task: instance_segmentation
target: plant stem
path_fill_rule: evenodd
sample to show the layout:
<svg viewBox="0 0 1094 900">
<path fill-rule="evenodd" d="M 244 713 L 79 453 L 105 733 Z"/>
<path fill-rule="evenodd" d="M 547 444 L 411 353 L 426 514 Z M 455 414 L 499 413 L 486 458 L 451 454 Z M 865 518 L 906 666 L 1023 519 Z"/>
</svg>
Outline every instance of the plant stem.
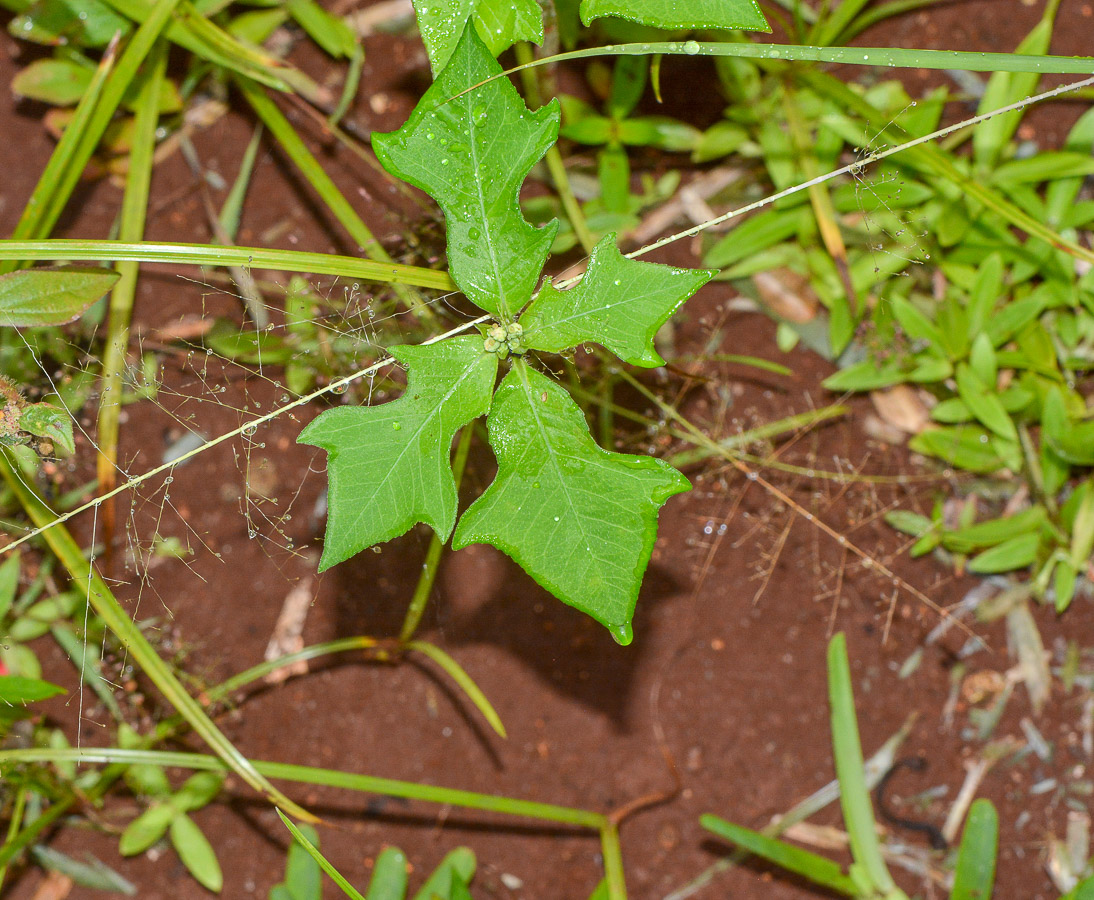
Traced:
<svg viewBox="0 0 1094 900">
<path fill-rule="evenodd" d="M 557 143 L 553 143 L 545 155 L 545 161 L 561 203 L 569 219 L 574 232 L 586 253 L 591 253 L 596 244 L 596 240 L 589 227 L 579 202 L 573 192 Z M 521 78 L 527 100 L 533 108 L 539 108 L 544 104 L 535 73 L 531 68 L 522 68 Z M 514 50 L 517 60 L 522 66 L 530 64 L 534 61 L 532 46 L 527 42 L 520 42 L 515 45 Z"/>
<path fill-rule="evenodd" d="M 604 870 L 607 883 L 609 900 L 626 900 L 627 895 L 622 857 L 618 829 L 615 824 L 608 823 L 600 831 Z"/>
<path fill-rule="evenodd" d="M 32 521 L 39 526 L 52 525 L 44 534 L 46 542 L 67 571 L 74 584 L 86 589 L 88 602 L 110 630 L 114 633 L 164 696 L 186 719 L 194 730 L 243 781 L 278 805 L 290 808 L 295 816 L 312 822 L 317 819 L 270 784 L 235 747 L 211 720 L 202 707 L 185 689 L 115 598 L 109 587 L 87 561 L 73 537 L 63 525 L 56 524 L 56 516 L 20 475 L 6 452 L 0 458 L 0 473 Z"/>
<path fill-rule="evenodd" d="M 27 789 L 21 787 L 17 792 L 13 806 L 5 841 L 5 845 L 10 842 L 20 829 L 22 823 L 27 793 Z M 7 872 L 7 861 L 0 865 L 0 890 Z"/>
<path fill-rule="evenodd" d="M 604 815 L 586 810 L 506 797 L 300 765 L 251 759 L 252 766 L 264 777 L 304 784 L 319 785 L 372 794 L 380 794 L 557 823 L 605 833 L 610 830 L 618 847 L 617 834 Z M 148 764 L 204 771 L 222 772 L 230 769 L 219 757 L 197 753 L 114 748 L 86 748 L 37 748 L 0 751 L 0 766 L 22 762 L 54 762 Z M 614 855 L 617 862 L 620 855 L 617 849 Z"/>
<path fill-rule="evenodd" d="M 406 613 L 398 640 L 403 643 L 410 641 L 418 627 L 434 585 L 445 543 L 433 532 L 421 574 Z M 464 427 L 461 432 L 453 463 L 453 473 L 457 490 L 460 485 L 465 467 L 472 435 L 474 431 L 473 427 Z"/>
<path fill-rule="evenodd" d="M 116 485 L 118 439 L 123 387 L 122 379 L 129 343 L 129 328 L 135 295 L 139 263 L 131 260 L 122 260 L 115 266 L 120 276 L 110 295 L 108 327 L 103 356 L 97 435 L 98 454 L 97 461 L 98 488 L 99 492 L 109 492 Z M 143 237 L 148 203 L 161 87 L 165 78 L 167 55 L 167 43 L 162 39 L 155 44 L 149 56 L 146 76 L 139 97 L 134 123 L 132 148 L 121 212 L 119 239 L 127 242 L 138 241 Z M 103 504 L 103 521 L 106 567 L 110 572 L 116 517 L 116 505 L 113 498 Z"/>
</svg>

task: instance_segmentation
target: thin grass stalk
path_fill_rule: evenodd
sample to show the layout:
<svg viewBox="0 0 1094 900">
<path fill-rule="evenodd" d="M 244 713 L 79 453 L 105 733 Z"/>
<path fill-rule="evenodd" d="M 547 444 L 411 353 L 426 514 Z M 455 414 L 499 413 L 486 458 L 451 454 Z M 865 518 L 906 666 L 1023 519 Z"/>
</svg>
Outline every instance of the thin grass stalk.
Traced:
<svg viewBox="0 0 1094 900">
<path fill-rule="evenodd" d="M 1044 74 L 1094 75 L 1094 57 L 1042 55 L 1032 56 L 995 52 L 916 49 L 885 47 L 834 47 L 807 45 L 742 42 L 720 42 L 679 41 L 618 44 L 572 51 L 533 60 L 502 72 L 486 81 L 518 73 L 524 69 L 572 60 L 608 56 L 674 55 L 725 57 L 870 66 L 884 68 L 917 68 L 943 70 L 958 69 L 981 72 L 1028 72 Z M 463 92 L 474 90 L 481 85 L 475 85 Z"/>
<path fill-rule="evenodd" d="M 261 87 L 245 78 L 237 77 L 234 81 L 248 103 L 323 202 L 367 257 L 391 264 L 392 259 L 342 193 L 320 165 L 286 117 Z M 400 300 L 424 322 L 435 322 L 437 317 L 419 294 L 396 282 L 395 291 Z"/>
<path fill-rule="evenodd" d="M 202 266 L 241 266 L 320 275 L 331 275 L 381 283 L 403 284 L 448 291 L 458 289 L 447 272 L 394 263 L 384 263 L 352 257 L 312 252 L 253 247 L 218 247 L 213 245 L 166 242 L 134 242 L 73 239 L 39 240 L 0 239 L 0 260 L 41 261 L 74 260 L 130 260 Z"/>
<path fill-rule="evenodd" d="M 254 769 L 266 778 L 402 798 L 566 825 L 601 832 L 612 827 L 603 814 L 581 809 L 411 782 L 402 781 L 309 766 L 251 759 Z M 219 757 L 199 753 L 112 748 L 86 748 L 36 748 L 0 751 L 0 767 L 18 763 L 53 762 L 146 764 L 202 771 L 225 772 L 231 768 Z"/>
<path fill-rule="evenodd" d="M 235 747 L 208 716 L 200 704 L 188 693 L 116 599 L 107 585 L 85 558 L 77 543 L 66 528 L 56 523 L 56 516 L 21 476 L 6 451 L 0 459 L 0 473 L 32 521 L 39 526 L 51 526 L 44 534 L 48 546 L 67 571 L 74 584 L 86 587 L 88 602 L 104 623 L 117 637 L 164 696 L 224 762 L 226 767 L 237 774 L 243 781 L 275 803 L 293 811 L 295 816 L 312 822 L 317 819 L 270 784 Z"/>
<path fill-rule="evenodd" d="M 600 831 L 603 862 L 609 900 L 626 900 L 627 894 L 621 848 L 617 826 L 609 821 Z"/>
<path fill-rule="evenodd" d="M 123 389 L 122 373 L 125 366 L 129 343 L 129 330 L 140 263 L 124 259 L 115 266 L 120 276 L 110 295 L 107 332 L 102 363 L 101 389 L 97 428 L 97 474 L 100 493 L 112 490 L 116 483 L 119 424 Z M 149 53 L 146 78 L 137 101 L 132 145 L 119 226 L 119 239 L 128 243 L 143 239 L 149 196 L 159 110 L 160 91 L 165 78 L 168 44 L 161 38 Z M 116 503 L 112 498 L 102 505 L 106 564 L 109 571 L 113 557 L 113 539 L 116 528 Z"/>
<path fill-rule="evenodd" d="M 171 42 L 213 65 L 236 71 L 278 90 L 291 90 L 288 80 L 280 77 L 288 72 L 286 64 L 256 48 L 251 47 L 226 35 L 211 42 L 208 30 L 202 34 L 195 33 L 192 23 L 173 18 L 168 24 L 164 33 Z M 145 0 L 104 0 L 114 11 L 138 24 L 146 22 L 156 5 Z M 206 21 L 207 26 L 214 29 L 218 27 Z"/>
<path fill-rule="evenodd" d="M 494 731 L 503 738 L 507 738 L 507 732 L 497 712 L 484 693 L 463 668 L 448 654 L 433 644 L 422 641 L 410 641 L 405 644 L 405 650 L 415 651 L 429 658 L 440 667 L 467 696 L 480 712 Z"/>
<path fill-rule="evenodd" d="M 444 542 L 433 532 L 421 574 L 404 618 L 399 637 L 400 642 L 408 642 L 416 632 L 427 604 L 435 582 L 444 546 Z M 474 428 L 469 426 L 462 429 L 453 462 L 453 473 L 457 490 L 460 486 L 465 468 Z"/>
</svg>

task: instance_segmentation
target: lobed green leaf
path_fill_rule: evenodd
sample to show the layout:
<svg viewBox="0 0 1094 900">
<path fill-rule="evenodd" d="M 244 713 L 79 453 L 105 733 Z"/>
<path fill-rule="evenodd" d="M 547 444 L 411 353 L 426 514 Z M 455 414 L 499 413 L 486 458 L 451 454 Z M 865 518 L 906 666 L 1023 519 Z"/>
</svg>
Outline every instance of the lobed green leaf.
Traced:
<svg viewBox="0 0 1094 900">
<path fill-rule="evenodd" d="M 413 0 L 420 33 L 435 74 L 441 72 L 447 64 L 469 19 L 493 56 L 497 56 L 514 43 L 521 41 L 531 41 L 540 45 L 544 39 L 542 12 L 536 0 Z"/>
<path fill-rule="evenodd" d="M 484 351 L 482 337 L 464 336 L 429 345 L 393 347 L 388 351 L 409 369 L 407 389 L 397 400 L 375 407 L 344 407 L 326 411 L 302 431 L 297 441 L 328 450 L 328 521 L 320 572 L 367 547 L 399 536 L 419 521 L 430 525 L 443 541 L 451 532 L 456 518 L 457 496 L 450 461 L 451 440 L 460 427 L 488 410 L 499 357 Z"/>
<path fill-rule="evenodd" d="M 617 249 L 614 234 L 608 233 L 594 248 L 586 273 L 577 286 L 561 292 L 547 282 L 521 319 L 524 343 L 530 348 L 557 353 L 587 342 L 600 344 L 625 361 L 638 366 L 652 367 L 665 364 L 652 343 L 656 332 L 685 301 L 717 273 L 711 270 L 690 270 L 626 259 Z"/>
<path fill-rule="evenodd" d="M 697 29 L 704 28 L 743 29 L 770 32 L 770 27 L 755 0 L 688 0 L 684 3 L 677 0 L 582 0 L 580 7 L 581 20 L 586 26 L 595 19 L 605 16 L 616 16 L 650 26 L 665 29 Z"/>
<path fill-rule="evenodd" d="M 453 279 L 473 303 L 491 313 L 510 320 L 530 299 L 558 227 L 557 220 L 542 228 L 534 227 L 523 218 L 517 199 L 524 177 L 558 137 L 559 107 L 555 101 L 531 113 L 513 86 L 505 77 L 481 84 L 503 71 L 473 28 L 467 27 L 447 65 L 401 129 L 388 134 L 373 134 L 373 147 L 384 168 L 435 197 L 446 217 L 449 268 Z"/>
<path fill-rule="evenodd" d="M 497 390 L 488 422 L 490 442 L 500 465 L 495 481 L 464 514 L 452 540 L 455 550 L 473 543 L 490 543 L 510 555 L 539 583 L 565 603 L 583 611 L 609 628 L 620 643 L 630 643 L 630 624 L 642 579 L 655 542 L 658 510 L 670 496 L 690 488 L 685 476 L 659 459 L 608 452 L 594 443 L 580 408 L 562 387 L 519 360 Z"/>
</svg>

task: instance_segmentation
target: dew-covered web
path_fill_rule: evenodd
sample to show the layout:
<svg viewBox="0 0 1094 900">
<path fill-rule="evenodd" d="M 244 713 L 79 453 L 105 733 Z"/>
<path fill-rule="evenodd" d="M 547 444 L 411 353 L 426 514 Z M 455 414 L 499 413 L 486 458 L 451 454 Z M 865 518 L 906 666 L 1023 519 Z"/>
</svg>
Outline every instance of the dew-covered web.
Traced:
<svg viewBox="0 0 1094 900">
<path fill-rule="evenodd" d="M 858 234 L 861 251 L 868 253 L 873 261 L 873 273 L 878 283 L 891 276 L 910 277 L 917 266 L 922 266 L 930 257 L 926 243 L 929 225 L 916 211 L 905 206 L 903 195 L 908 188 L 909 172 L 899 161 L 887 161 L 875 167 L 868 167 L 869 162 L 893 146 L 882 137 L 894 125 L 900 125 L 901 119 L 919 105 L 913 98 L 880 129 L 872 133 L 863 146 L 854 148 L 855 162 L 848 171 L 855 184 L 855 197 L 859 221 L 854 229 Z"/>
<path fill-rule="evenodd" d="M 81 323 L 49 332 L 55 352 L 49 356 L 21 332 L 9 331 L 8 363 L 16 350 L 25 367 L 16 382 L 29 402 L 44 399 L 61 406 L 73 380 L 86 379 L 86 388 L 67 410 L 76 436 L 76 454 L 66 459 L 39 441 L 39 473 L 22 475 L 71 530 L 90 561 L 162 655 L 188 671 L 187 653 L 200 647 L 201 636 L 175 627 L 176 616 L 194 599 L 218 606 L 228 618 L 239 599 L 230 587 L 242 578 L 262 581 L 272 617 L 296 584 L 314 576 L 318 557 L 312 546 L 325 514 L 326 478 L 322 451 L 296 444 L 297 434 L 319 408 L 298 402 L 310 395 L 325 395 L 326 404 L 380 402 L 401 392 L 403 380 L 397 365 L 380 365 L 386 345 L 433 338 L 438 328 L 424 326 L 381 286 L 345 280 L 281 277 L 282 284 L 259 282 L 268 324 L 257 328 L 233 283 L 212 273 L 199 277 L 173 273 L 142 273 L 120 398 L 100 396 L 101 341 L 93 342 Z M 95 423 L 100 406 L 121 401 L 120 447 L 115 461 L 114 532 L 107 535 L 106 503 L 96 503 L 96 461 L 103 448 Z M 129 657 L 93 628 L 88 620 L 73 622 L 83 639 L 85 666 L 99 670 L 107 689 L 122 690 L 135 674 Z M 87 686 L 69 694 L 78 714 L 77 741 L 93 743 L 112 717 Z M 31 533 L 26 521 L 4 521 L 9 543 Z M 286 318 L 286 301 L 292 291 L 307 294 L 290 323 Z M 425 297 L 426 305 L 447 310 L 441 322 L 453 322 L 448 296 Z M 18 548 L 28 561 L 37 555 L 29 541 Z M 89 583 L 70 586 L 87 595 Z"/>
</svg>

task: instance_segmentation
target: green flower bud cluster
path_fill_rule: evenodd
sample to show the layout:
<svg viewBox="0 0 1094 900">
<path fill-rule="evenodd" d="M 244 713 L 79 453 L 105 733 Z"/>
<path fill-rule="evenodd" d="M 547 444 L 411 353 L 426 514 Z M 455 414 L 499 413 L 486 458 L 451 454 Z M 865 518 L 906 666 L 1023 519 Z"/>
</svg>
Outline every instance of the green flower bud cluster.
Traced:
<svg viewBox="0 0 1094 900">
<path fill-rule="evenodd" d="M 511 322 L 506 325 L 496 323 L 489 328 L 484 343 L 485 352 L 497 353 L 500 358 L 504 359 L 511 353 L 518 355 L 522 354 L 525 350 L 521 342 L 523 328 L 519 322 Z"/>
</svg>

